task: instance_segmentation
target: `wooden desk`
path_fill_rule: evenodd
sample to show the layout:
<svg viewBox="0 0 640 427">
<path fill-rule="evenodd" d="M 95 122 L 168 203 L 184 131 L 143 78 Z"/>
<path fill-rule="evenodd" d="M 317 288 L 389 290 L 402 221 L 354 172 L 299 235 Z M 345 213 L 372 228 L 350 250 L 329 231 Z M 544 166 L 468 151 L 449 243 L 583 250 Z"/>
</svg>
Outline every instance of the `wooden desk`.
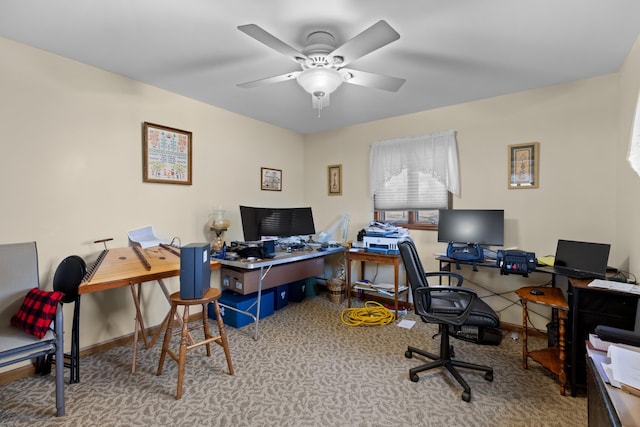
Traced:
<svg viewBox="0 0 640 427">
<path fill-rule="evenodd" d="M 612 386 L 605 381 L 600 370 L 597 365 L 601 364 L 604 361 L 608 361 L 604 352 L 594 352 L 587 360 L 588 417 L 588 425 L 593 427 L 616 426 L 622 426 L 635 427 L 640 426 L 640 397 L 635 396 Z"/>
<path fill-rule="evenodd" d="M 258 292 L 257 300 L 248 309 L 243 310 L 221 303 L 225 308 L 239 312 L 250 317 L 254 320 L 254 339 L 258 340 L 259 324 L 259 317 L 262 291 L 280 285 L 307 278 L 322 275 L 324 268 L 324 257 L 329 255 L 342 253 L 345 248 L 340 246 L 321 251 L 316 250 L 288 252 L 276 251 L 275 257 L 270 259 L 259 259 L 250 261 L 244 260 L 221 260 L 222 265 L 226 268 L 236 269 L 247 273 L 241 283 L 224 283 L 226 278 L 222 277 L 221 289 L 227 289 L 242 294 Z M 249 312 L 256 304 L 256 314 Z M 223 269 L 223 277 L 225 272 Z"/>
<path fill-rule="evenodd" d="M 165 296 L 169 302 L 170 294 L 162 279 L 180 276 L 180 262 L 179 249 L 155 246 L 144 249 L 130 247 L 111 249 L 103 251 L 97 261 L 89 270 L 88 278 L 80 284 L 78 291 L 80 295 L 102 291 L 126 286 L 130 287 L 136 310 L 134 329 L 134 348 L 132 366 L 132 372 L 135 372 L 136 364 L 138 333 L 140 330 L 146 349 L 153 346 L 169 317 L 169 313 L 150 339 L 148 339 L 140 307 L 140 291 L 142 283 L 156 280 Z M 211 261 L 211 270 L 219 269 L 221 264 L 217 261 Z M 177 321 L 182 322 L 178 315 Z"/>
<path fill-rule="evenodd" d="M 395 317 L 398 318 L 399 284 L 399 267 L 401 260 L 400 255 L 392 255 L 369 252 L 362 250 L 348 250 L 346 256 L 347 288 L 347 295 L 348 307 L 351 307 L 350 303 L 352 282 L 351 277 L 351 261 L 360 261 L 360 280 L 364 279 L 365 265 L 368 262 L 372 263 L 393 265 L 394 271 L 394 301 Z M 408 291 L 405 291 L 405 301 L 408 307 Z"/>
<path fill-rule="evenodd" d="M 585 343 L 588 338 L 589 333 L 593 333 L 596 325 L 604 325 L 629 330 L 634 330 L 638 301 L 640 295 L 620 292 L 601 288 L 589 287 L 590 279 L 575 279 L 569 278 L 567 294 L 570 311 L 568 319 L 567 345 L 568 351 L 567 365 L 574 397 L 578 386 L 582 388 L 586 387 L 586 352 Z"/>
<path fill-rule="evenodd" d="M 525 287 L 519 289 L 515 292 L 520 299 L 522 305 L 523 319 L 523 368 L 527 369 L 528 357 L 544 366 L 559 377 L 561 395 L 565 395 L 566 383 L 567 379 L 565 369 L 565 323 L 569 309 L 567 302 L 561 290 L 557 288 L 539 287 Z M 556 346 L 530 351 L 528 349 L 527 333 L 528 329 L 528 320 L 527 303 L 530 302 L 550 306 L 558 315 L 558 330 L 556 335 L 558 339 Z M 535 295 L 531 294 L 532 289 L 542 291 L 544 295 Z"/>
</svg>

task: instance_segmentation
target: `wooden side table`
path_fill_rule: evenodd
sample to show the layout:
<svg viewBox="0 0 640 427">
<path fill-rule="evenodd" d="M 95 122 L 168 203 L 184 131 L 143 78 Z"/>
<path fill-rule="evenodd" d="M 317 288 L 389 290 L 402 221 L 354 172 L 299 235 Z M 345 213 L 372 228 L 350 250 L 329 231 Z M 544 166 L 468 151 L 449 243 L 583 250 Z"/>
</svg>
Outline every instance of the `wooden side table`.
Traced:
<svg viewBox="0 0 640 427">
<path fill-rule="evenodd" d="M 398 318 L 399 284 L 399 267 L 401 260 L 400 255 L 392 254 L 383 254 L 363 251 L 348 250 L 346 253 L 347 294 L 348 307 L 351 307 L 350 303 L 351 297 L 352 282 L 351 273 L 351 265 L 352 261 L 360 261 L 360 281 L 364 278 L 365 265 L 367 262 L 381 264 L 388 264 L 393 265 L 394 271 L 394 306 L 396 319 Z M 408 291 L 405 291 L 405 301 L 408 306 Z"/>
<path fill-rule="evenodd" d="M 521 301 L 523 312 L 523 368 L 528 369 L 527 362 L 529 358 L 539 363 L 544 367 L 559 377 L 561 395 L 565 396 L 566 383 L 565 360 L 565 324 L 569 309 L 567 301 L 560 288 L 536 287 L 525 287 L 519 289 L 515 292 Z M 554 347 L 549 347 L 541 349 L 529 351 L 527 339 L 528 321 L 527 302 L 540 304 L 552 307 L 553 312 L 557 314 L 558 322 L 556 334 L 557 339 Z M 542 291 L 543 295 L 536 295 L 531 293 L 532 290 Z"/>
</svg>

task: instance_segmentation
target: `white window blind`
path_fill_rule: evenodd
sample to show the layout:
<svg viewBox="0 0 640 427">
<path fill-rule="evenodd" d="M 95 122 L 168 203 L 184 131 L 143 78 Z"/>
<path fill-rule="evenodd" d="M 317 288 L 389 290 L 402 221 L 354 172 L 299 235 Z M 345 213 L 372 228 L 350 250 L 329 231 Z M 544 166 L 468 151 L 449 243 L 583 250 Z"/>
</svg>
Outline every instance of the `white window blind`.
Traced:
<svg viewBox="0 0 640 427">
<path fill-rule="evenodd" d="M 390 210 L 419 210 L 448 208 L 448 192 L 459 195 L 459 172 L 455 131 L 452 130 L 425 135 L 377 142 L 372 144 L 370 156 L 370 186 L 371 194 L 374 199 L 374 209 L 379 211 Z"/>
</svg>

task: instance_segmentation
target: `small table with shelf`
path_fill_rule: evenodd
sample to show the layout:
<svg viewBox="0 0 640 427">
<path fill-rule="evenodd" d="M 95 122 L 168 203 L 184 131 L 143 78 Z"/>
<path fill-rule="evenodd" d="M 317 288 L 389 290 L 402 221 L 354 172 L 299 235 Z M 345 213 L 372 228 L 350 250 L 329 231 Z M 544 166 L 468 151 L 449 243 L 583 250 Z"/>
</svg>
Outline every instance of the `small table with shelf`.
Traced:
<svg viewBox="0 0 640 427">
<path fill-rule="evenodd" d="M 519 289 L 515 292 L 521 301 L 523 313 L 523 368 L 527 369 L 528 357 L 539 363 L 546 368 L 559 377 L 561 395 L 565 395 L 566 384 L 565 359 L 565 325 L 569 308 L 567 301 L 561 289 L 557 288 L 541 287 L 524 287 Z M 558 338 L 555 346 L 529 351 L 527 342 L 528 320 L 527 303 L 530 302 L 550 306 L 553 311 L 557 313 L 558 323 L 558 327 L 556 337 Z M 542 291 L 542 295 L 536 295 L 531 293 L 532 289 Z"/>
<path fill-rule="evenodd" d="M 347 299 L 348 307 L 351 307 L 350 301 L 351 297 L 352 282 L 351 277 L 351 261 L 360 261 L 360 280 L 364 279 L 365 265 L 367 263 L 386 264 L 393 265 L 394 271 L 394 306 L 396 320 L 398 317 L 398 311 L 399 293 L 405 293 L 405 301 L 408 307 L 408 290 L 403 292 L 398 292 L 399 286 L 399 266 L 401 262 L 401 255 L 393 254 L 385 254 L 352 249 L 347 251 L 346 256 L 347 295 Z"/>
</svg>

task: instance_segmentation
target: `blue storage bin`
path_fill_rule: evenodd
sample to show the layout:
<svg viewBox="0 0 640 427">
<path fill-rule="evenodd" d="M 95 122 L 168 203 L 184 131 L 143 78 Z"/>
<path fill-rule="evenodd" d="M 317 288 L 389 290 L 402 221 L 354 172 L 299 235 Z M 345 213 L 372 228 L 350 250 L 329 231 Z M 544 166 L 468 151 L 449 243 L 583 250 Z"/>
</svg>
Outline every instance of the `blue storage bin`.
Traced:
<svg viewBox="0 0 640 427">
<path fill-rule="evenodd" d="M 275 310 L 279 310 L 286 306 L 287 306 L 289 298 L 289 288 L 287 284 L 281 285 L 273 289 L 274 293 L 274 306 Z"/>
<path fill-rule="evenodd" d="M 289 301 L 296 302 L 300 302 L 305 299 L 306 291 L 306 280 L 302 280 L 294 282 L 288 284 L 289 290 Z"/>
<path fill-rule="evenodd" d="M 224 291 L 218 301 L 221 304 L 236 308 L 240 310 L 248 311 L 256 316 L 257 308 L 257 293 L 243 295 L 228 291 Z M 245 326 L 254 322 L 254 319 L 248 315 L 221 305 L 220 308 L 221 316 L 225 325 L 231 326 L 237 328 Z M 260 319 L 274 314 L 274 293 L 272 290 L 262 291 L 260 306 Z M 209 304 L 208 311 L 208 316 L 213 319 L 217 319 L 212 304 Z"/>
</svg>

